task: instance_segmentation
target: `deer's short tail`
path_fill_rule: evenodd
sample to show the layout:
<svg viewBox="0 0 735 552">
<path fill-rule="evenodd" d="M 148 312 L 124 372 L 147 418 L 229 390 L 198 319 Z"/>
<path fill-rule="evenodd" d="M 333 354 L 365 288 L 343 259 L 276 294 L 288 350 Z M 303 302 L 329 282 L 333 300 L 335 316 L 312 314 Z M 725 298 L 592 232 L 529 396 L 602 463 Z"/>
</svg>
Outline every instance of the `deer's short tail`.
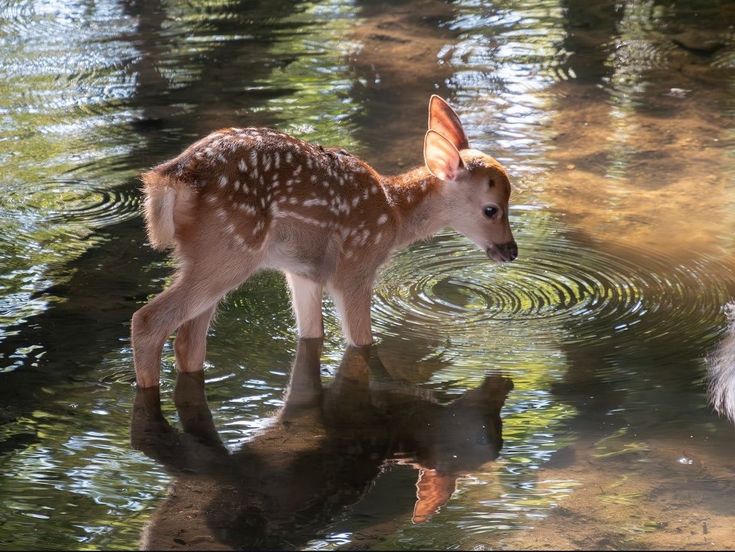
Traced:
<svg viewBox="0 0 735 552">
<path fill-rule="evenodd" d="M 171 177 L 161 173 L 156 168 L 143 174 L 142 179 L 144 186 L 145 199 L 144 204 L 144 214 L 149 240 L 153 248 L 162 250 L 174 245 L 175 229 L 174 215 L 177 205 L 177 182 Z"/>
<path fill-rule="evenodd" d="M 716 351 L 712 353 L 708 359 L 709 391 L 710 400 L 717 411 L 735 423 L 735 302 L 731 302 L 725 307 L 729 320 L 728 330 Z"/>
</svg>

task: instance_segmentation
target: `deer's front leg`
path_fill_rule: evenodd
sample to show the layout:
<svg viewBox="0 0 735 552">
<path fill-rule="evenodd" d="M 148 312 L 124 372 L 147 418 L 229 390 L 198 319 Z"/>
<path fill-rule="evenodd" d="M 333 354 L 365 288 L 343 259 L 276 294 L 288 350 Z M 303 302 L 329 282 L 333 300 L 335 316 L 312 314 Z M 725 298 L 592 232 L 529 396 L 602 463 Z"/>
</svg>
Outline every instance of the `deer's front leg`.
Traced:
<svg viewBox="0 0 735 552">
<path fill-rule="evenodd" d="M 286 277 L 291 293 L 293 306 L 297 322 L 298 334 L 300 338 L 318 338 L 323 337 L 322 298 L 323 294 L 323 285 L 303 277 L 287 272 Z"/>
<path fill-rule="evenodd" d="M 344 334 L 349 344 L 356 346 L 370 345 L 373 341 L 371 329 L 371 317 L 370 313 L 372 293 L 372 286 L 373 278 L 366 278 L 362 273 L 351 278 L 346 276 L 330 283 L 329 290 L 340 315 Z"/>
</svg>

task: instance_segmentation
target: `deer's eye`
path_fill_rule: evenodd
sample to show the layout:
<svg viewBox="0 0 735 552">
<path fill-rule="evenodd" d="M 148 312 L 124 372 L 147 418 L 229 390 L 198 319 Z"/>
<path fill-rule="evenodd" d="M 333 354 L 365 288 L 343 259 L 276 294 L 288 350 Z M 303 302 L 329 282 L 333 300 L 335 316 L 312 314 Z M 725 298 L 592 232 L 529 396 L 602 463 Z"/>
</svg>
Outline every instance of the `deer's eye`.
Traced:
<svg viewBox="0 0 735 552">
<path fill-rule="evenodd" d="M 484 207 L 484 215 L 488 218 L 492 219 L 496 217 L 498 212 L 498 208 L 497 207 L 488 205 Z"/>
</svg>

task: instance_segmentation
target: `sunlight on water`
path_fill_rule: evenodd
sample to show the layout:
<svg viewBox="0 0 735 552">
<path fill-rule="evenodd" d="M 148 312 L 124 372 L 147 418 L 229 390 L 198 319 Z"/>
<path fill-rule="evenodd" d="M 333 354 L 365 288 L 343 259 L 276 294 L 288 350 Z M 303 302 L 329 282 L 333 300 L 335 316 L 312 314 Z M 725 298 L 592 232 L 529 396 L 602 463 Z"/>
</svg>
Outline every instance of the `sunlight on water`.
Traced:
<svg viewBox="0 0 735 552">
<path fill-rule="evenodd" d="M 218 546 L 292 548 L 527 548 L 543 542 L 554 548 L 664 548 L 722 546 L 730 543 L 732 427 L 707 404 L 705 358 L 709 358 L 714 400 L 724 408 L 731 397 L 731 337 L 723 308 L 735 295 L 735 194 L 732 7 L 726 2 L 628 2 L 433 0 L 372 4 L 358 1 L 270 2 L 6 2 L 0 9 L 0 97 L 2 182 L 0 256 L 0 388 L 1 548 L 135 548 L 148 541 L 191 550 Z M 514 187 L 510 217 L 521 257 L 510 265 L 493 264 L 467 240 L 448 230 L 396 254 L 377 279 L 372 326 L 378 343 L 368 356 L 345 347 L 334 307 L 327 299 L 324 344 L 297 343 L 286 285 L 279 274 L 260 273 L 224 301 L 209 337 L 204 386 L 195 378 L 176 378 L 172 343 L 164 347 L 161 397 L 134 392 L 128 322 L 133 311 L 170 282 L 172 261 L 148 249 L 141 219 L 138 173 L 218 127 L 259 125 L 276 127 L 308 140 L 347 148 L 392 174 L 419 162 L 429 94 L 445 95 L 457 110 L 473 146 L 492 154 L 508 168 Z"/>
</svg>

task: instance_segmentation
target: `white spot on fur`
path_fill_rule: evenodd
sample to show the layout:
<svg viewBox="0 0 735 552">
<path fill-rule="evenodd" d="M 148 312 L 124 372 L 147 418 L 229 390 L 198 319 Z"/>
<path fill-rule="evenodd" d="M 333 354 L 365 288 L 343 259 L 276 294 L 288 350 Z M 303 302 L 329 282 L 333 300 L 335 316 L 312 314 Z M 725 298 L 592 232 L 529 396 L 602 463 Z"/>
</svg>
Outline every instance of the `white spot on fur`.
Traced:
<svg viewBox="0 0 735 552">
<path fill-rule="evenodd" d="M 228 178 L 224 175 L 223 175 L 219 177 L 219 179 L 218 184 L 220 188 L 224 188 L 228 183 Z"/>
<path fill-rule="evenodd" d="M 381 225 L 385 224 L 388 220 L 388 215 L 384 214 L 382 214 L 378 217 L 377 222 L 378 223 L 376 224 Z"/>
<path fill-rule="evenodd" d="M 310 199 L 303 202 L 303 205 L 306 206 L 327 205 L 328 201 L 324 199 Z"/>
<path fill-rule="evenodd" d="M 241 172 L 246 172 L 247 168 L 247 167 L 246 163 L 244 159 L 240 159 L 238 162 L 238 168 L 240 171 Z"/>
<path fill-rule="evenodd" d="M 369 230 L 365 229 L 367 230 L 363 230 L 361 238 L 359 240 L 359 244 L 360 246 L 364 246 L 366 244 L 370 234 Z"/>
<path fill-rule="evenodd" d="M 257 211 L 255 207 L 249 204 L 244 203 L 240 203 L 238 207 L 238 209 L 251 215 L 254 215 Z"/>
</svg>

